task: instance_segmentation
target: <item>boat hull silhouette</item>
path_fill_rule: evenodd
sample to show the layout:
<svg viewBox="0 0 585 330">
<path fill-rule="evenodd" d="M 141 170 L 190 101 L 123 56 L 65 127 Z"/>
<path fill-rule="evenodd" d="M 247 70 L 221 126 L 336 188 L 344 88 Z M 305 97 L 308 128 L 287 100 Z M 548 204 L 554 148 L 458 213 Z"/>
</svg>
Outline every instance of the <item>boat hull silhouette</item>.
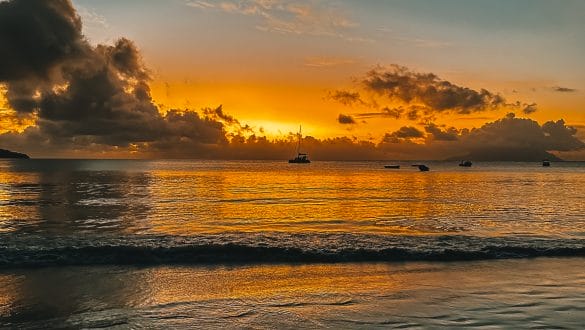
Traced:
<svg viewBox="0 0 585 330">
<path fill-rule="evenodd" d="M 472 166 L 472 162 L 470 161 L 461 161 L 463 162 L 459 163 L 459 166 L 464 167 L 470 167 Z"/>
<path fill-rule="evenodd" d="M 297 157 L 294 158 L 289 160 L 288 162 L 291 163 L 304 163 L 306 164 L 311 162 L 308 158 L 306 154 L 298 154 Z"/>
</svg>

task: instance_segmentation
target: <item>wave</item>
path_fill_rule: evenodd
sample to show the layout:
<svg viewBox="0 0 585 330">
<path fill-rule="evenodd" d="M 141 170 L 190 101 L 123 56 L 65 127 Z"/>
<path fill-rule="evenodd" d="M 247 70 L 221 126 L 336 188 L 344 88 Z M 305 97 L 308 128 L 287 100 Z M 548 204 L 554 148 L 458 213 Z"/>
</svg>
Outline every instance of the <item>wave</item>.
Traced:
<svg viewBox="0 0 585 330">
<path fill-rule="evenodd" d="M 517 237 L 486 238 L 463 236 L 418 237 L 335 234 L 277 234 L 271 235 L 234 234 L 230 235 L 212 235 L 193 237 L 129 237 L 109 238 L 31 237 L 0 237 L 0 268 L 75 265 L 123 265 L 270 263 L 366 262 L 387 261 L 459 261 L 488 259 L 585 256 L 585 239 L 552 239 Z"/>
</svg>

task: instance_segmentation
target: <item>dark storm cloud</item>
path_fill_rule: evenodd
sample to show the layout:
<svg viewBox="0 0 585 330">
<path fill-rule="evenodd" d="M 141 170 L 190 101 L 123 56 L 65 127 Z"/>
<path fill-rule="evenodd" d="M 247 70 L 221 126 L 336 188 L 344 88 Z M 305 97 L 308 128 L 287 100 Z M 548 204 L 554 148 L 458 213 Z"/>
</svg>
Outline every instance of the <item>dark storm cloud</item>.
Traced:
<svg viewBox="0 0 585 330">
<path fill-rule="evenodd" d="M 578 90 L 571 88 L 564 87 L 558 86 L 557 86 L 552 89 L 557 92 L 561 92 L 568 93 L 575 92 Z"/>
<path fill-rule="evenodd" d="M 351 116 L 349 115 L 339 114 L 338 118 L 337 119 L 339 124 L 354 124 L 356 123 L 355 119 Z"/>
<path fill-rule="evenodd" d="M 150 95 L 150 76 L 134 43 L 122 37 L 112 45 L 91 46 L 81 33 L 81 22 L 69 0 L 14 0 L 0 3 L 0 83 L 6 84 L 6 96 L 9 106 L 20 114 L 35 114 L 38 126 L 23 133 L 30 134 L 37 140 L 67 148 L 96 144 L 118 147 L 126 147 L 139 144 L 144 148 L 157 148 L 161 151 L 173 141 L 183 146 L 189 143 L 193 146 L 225 142 L 225 125 L 240 125 L 236 119 L 224 113 L 221 107 L 204 110 L 204 117 L 192 112 L 171 111 L 162 116 Z M 199 150 L 194 146 L 189 150 Z"/>
<path fill-rule="evenodd" d="M 12 81 L 19 80 L 24 77 L 28 79 L 35 77 L 41 79 L 48 78 L 53 68 L 67 59 L 76 58 L 87 51 L 87 45 L 81 34 L 81 21 L 71 4 L 69 0 L 17 0 L 0 2 L 0 44 L 2 48 L 0 52 L 0 81 Z"/>
<path fill-rule="evenodd" d="M 505 99 L 499 95 L 494 94 L 484 89 L 478 91 L 465 87 L 458 86 L 431 73 L 418 73 L 397 65 L 393 65 L 387 68 L 378 67 L 370 71 L 362 81 L 366 89 L 408 104 L 417 103 L 435 111 L 453 111 L 460 114 L 468 114 L 505 105 Z"/>
</svg>

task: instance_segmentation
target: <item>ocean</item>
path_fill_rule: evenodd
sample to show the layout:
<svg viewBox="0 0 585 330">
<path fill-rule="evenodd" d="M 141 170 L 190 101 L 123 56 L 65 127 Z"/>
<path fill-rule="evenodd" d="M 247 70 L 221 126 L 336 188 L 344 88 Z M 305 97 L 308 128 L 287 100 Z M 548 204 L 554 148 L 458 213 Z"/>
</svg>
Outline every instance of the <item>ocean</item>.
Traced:
<svg viewBox="0 0 585 330">
<path fill-rule="evenodd" d="M 431 171 L 420 172 L 408 162 L 314 162 L 310 164 L 291 164 L 279 161 L 14 160 L 1 160 L 0 165 L 0 327 L 31 328 L 296 328 L 418 328 L 422 327 L 547 328 L 581 328 L 585 322 L 585 162 L 553 162 L 550 168 L 539 163 L 475 162 L 471 168 L 457 167 L 458 162 L 425 162 Z M 385 164 L 400 164 L 401 169 L 384 169 Z"/>
</svg>

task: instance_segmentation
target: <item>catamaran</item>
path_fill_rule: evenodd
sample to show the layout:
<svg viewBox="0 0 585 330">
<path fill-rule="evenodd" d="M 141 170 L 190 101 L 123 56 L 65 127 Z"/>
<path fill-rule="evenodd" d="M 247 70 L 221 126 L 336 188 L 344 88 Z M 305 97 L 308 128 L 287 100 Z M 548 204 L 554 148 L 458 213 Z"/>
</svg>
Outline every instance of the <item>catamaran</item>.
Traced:
<svg viewBox="0 0 585 330">
<path fill-rule="evenodd" d="M 308 154 L 306 153 L 301 153 L 301 147 L 302 135 L 301 131 L 302 127 L 300 125 L 299 130 L 298 137 L 297 150 L 297 154 L 295 158 L 291 159 L 289 159 L 288 163 L 308 163 L 312 162 L 308 159 Z"/>
</svg>

